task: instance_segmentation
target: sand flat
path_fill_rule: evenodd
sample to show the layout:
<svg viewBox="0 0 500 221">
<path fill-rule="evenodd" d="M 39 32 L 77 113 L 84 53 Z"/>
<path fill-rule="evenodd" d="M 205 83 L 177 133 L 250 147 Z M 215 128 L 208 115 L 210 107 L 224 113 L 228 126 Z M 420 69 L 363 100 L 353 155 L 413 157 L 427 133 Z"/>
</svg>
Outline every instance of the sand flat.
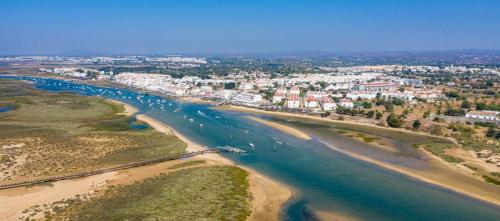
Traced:
<svg viewBox="0 0 500 221">
<path fill-rule="evenodd" d="M 307 134 L 295 128 L 291 127 L 278 123 L 270 121 L 256 117 L 252 116 L 247 116 L 247 118 L 259 123 L 266 125 L 293 136 L 302 139 L 307 140 L 311 140 L 312 138 Z"/>
</svg>

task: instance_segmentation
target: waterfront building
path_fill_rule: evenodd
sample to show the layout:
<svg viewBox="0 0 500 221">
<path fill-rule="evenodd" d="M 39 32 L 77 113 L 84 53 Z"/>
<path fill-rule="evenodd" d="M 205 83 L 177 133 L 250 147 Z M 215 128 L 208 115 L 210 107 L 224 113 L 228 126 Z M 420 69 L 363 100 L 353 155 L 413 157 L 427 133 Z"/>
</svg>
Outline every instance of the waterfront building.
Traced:
<svg viewBox="0 0 500 221">
<path fill-rule="evenodd" d="M 335 110 L 337 106 L 335 102 L 330 97 L 326 96 L 327 97 L 323 97 L 322 102 L 322 104 L 323 110 L 328 111 Z"/>
<path fill-rule="evenodd" d="M 299 94 L 293 93 L 291 93 L 288 98 L 287 101 L 287 107 L 291 109 L 299 109 L 300 107 L 300 101 Z"/>
</svg>

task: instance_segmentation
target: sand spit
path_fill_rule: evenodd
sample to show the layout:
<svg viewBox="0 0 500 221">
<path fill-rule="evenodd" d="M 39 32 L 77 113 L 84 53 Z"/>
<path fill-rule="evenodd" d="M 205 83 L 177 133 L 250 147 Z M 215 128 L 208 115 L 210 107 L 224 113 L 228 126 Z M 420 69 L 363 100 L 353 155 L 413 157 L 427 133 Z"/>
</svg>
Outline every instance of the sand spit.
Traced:
<svg viewBox="0 0 500 221">
<path fill-rule="evenodd" d="M 248 220 L 262 221 L 269 220 L 278 220 L 282 210 L 282 206 L 292 197 L 292 191 L 287 187 L 247 167 L 241 167 L 250 173 L 249 181 L 250 183 L 250 200 L 253 212 Z M 147 123 L 160 132 L 168 134 L 172 134 L 172 133 L 188 144 L 187 151 L 197 151 L 206 148 L 192 141 L 176 131 L 172 128 L 160 122 L 155 119 L 145 115 L 137 115 L 137 119 Z M 213 161 L 224 164 L 234 165 L 234 163 L 218 154 L 207 154 L 194 157 L 197 158 Z"/>
<path fill-rule="evenodd" d="M 288 134 L 296 137 L 302 139 L 307 140 L 311 140 L 312 138 L 307 134 L 297 129 L 278 123 L 277 123 L 263 119 L 256 117 L 252 116 L 248 116 L 246 117 L 254 121 L 276 129 Z"/>
</svg>

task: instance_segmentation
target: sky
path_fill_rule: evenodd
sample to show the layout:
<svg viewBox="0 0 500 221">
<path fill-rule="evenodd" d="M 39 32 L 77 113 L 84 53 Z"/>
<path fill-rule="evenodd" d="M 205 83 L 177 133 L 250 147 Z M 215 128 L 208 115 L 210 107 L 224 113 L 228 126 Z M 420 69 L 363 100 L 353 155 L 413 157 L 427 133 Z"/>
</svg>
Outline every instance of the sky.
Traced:
<svg viewBox="0 0 500 221">
<path fill-rule="evenodd" d="M 477 49 L 500 49 L 500 0 L 301 0 L 246 0 L 182 0 L 175 1 L 133 0 L 0 0 L 0 55 L 71 54 L 162 54 L 189 53 L 217 53 L 234 54 L 320 51 L 325 52 L 352 51 L 411 51 Z"/>
</svg>

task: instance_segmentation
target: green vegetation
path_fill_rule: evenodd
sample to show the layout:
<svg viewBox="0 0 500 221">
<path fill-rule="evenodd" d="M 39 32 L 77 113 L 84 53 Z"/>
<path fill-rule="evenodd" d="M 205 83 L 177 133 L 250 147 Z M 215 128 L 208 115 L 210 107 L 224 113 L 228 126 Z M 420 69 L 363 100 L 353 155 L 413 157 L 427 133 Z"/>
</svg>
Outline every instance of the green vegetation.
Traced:
<svg viewBox="0 0 500 221">
<path fill-rule="evenodd" d="M 453 163 L 459 163 L 464 162 L 462 159 L 456 158 L 445 154 L 445 149 L 448 149 L 454 147 L 450 145 L 443 143 L 430 142 L 425 144 L 420 145 L 420 147 L 424 148 L 424 149 L 448 162 Z"/>
<path fill-rule="evenodd" d="M 184 220 L 188 221 L 195 220 L 245 220 L 251 213 L 248 198 L 248 173 L 240 168 L 229 166 L 212 166 L 210 167 L 200 167 L 184 169 L 144 180 L 127 186 L 120 186 L 107 190 L 102 196 L 85 201 L 73 201 L 69 206 L 58 213 L 47 216 L 55 220 L 87 220 L 91 221 L 98 220 Z"/>
<path fill-rule="evenodd" d="M 413 127 L 414 129 L 418 129 L 421 125 L 421 124 L 420 120 L 415 120 L 413 123 Z"/>
<path fill-rule="evenodd" d="M 500 181 L 497 181 L 499 180 L 493 178 L 486 175 L 484 175 L 482 176 L 485 181 L 492 184 L 496 185 L 500 185 Z"/>
<path fill-rule="evenodd" d="M 496 103 L 488 104 L 487 104 L 483 102 L 478 102 L 480 103 L 476 103 L 476 110 L 487 110 L 500 111 L 500 104 L 494 104 Z"/>
<path fill-rule="evenodd" d="M 365 142 L 372 142 L 376 140 L 377 140 L 381 139 L 377 137 L 372 137 L 365 134 L 364 134 L 359 133 L 354 136 L 357 137 L 361 139 Z"/>
<path fill-rule="evenodd" d="M 13 106 L 14 110 L 2 113 L 0 119 L 0 145 L 15 145 L 8 153 L 2 153 L 2 165 L 13 170 L 0 174 L 0 179 L 11 179 L 15 177 L 27 177 L 53 175 L 73 172 L 150 159 L 184 152 L 186 144 L 173 135 L 168 136 L 146 127 L 146 129 L 136 129 L 135 126 L 145 124 L 122 114 L 124 108 L 120 105 L 108 102 L 100 98 L 74 95 L 65 93 L 49 93 L 32 89 L 25 82 L 7 79 L 0 79 L 0 106 Z"/>
<path fill-rule="evenodd" d="M 403 123 L 401 119 L 396 114 L 392 113 L 387 117 L 387 119 L 386 120 L 389 126 L 397 128 L 401 127 L 401 126 Z"/>
</svg>

